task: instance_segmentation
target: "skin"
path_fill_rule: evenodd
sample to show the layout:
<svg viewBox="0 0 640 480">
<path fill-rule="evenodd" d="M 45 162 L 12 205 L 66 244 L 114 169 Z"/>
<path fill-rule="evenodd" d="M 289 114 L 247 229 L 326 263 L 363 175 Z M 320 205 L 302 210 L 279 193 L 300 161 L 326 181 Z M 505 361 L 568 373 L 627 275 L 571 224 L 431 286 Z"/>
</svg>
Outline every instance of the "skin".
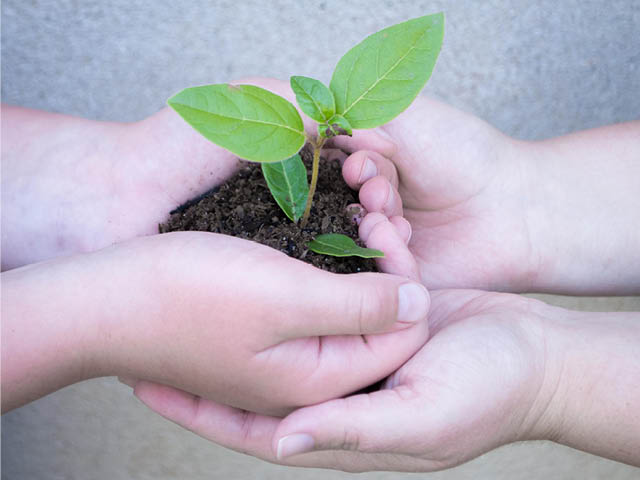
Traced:
<svg viewBox="0 0 640 480">
<path fill-rule="evenodd" d="M 389 377 L 381 391 L 334 400 L 296 410 L 283 419 L 227 405 L 224 399 L 206 399 L 157 380 L 130 380 L 137 396 L 154 410 L 197 433 L 229 447 L 283 464 L 337 468 L 349 471 L 380 470 L 430 471 L 456 465 L 505 443 L 529 439 L 548 439 L 632 464 L 639 464 L 638 415 L 638 346 L 640 342 L 638 314 L 605 314 L 569 312 L 511 294 L 449 289 L 433 292 L 430 314 L 431 340 Z M 621 226 L 637 220 L 630 194 L 637 191 L 635 170 L 637 122 L 618 128 L 533 145 L 509 140 L 477 119 L 438 104 L 428 104 L 437 121 L 430 124 L 427 116 L 410 117 L 420 104 L 393 121 L 401 133 L 413 129 L 415 144 L 385 128 L 333 142 L 353 153 L 344 163 L 345 180 L 360 191 L 360 200 L 370 213 L 361 220 L 360 233 L 370 247 L 383 249 L 387 254 L 381 268 L 407 278 L 418 278 L 431 287 L 471 286 L 497 289 L 618 293 L 638 291 L 634 233 L 626 229 L 607 231 L 603 262 L 601 248 L 584 246 L 594 232 L 556 207 L 558 196 L 568 205 L 593 206 L 593 221 L 599 232 L 612 207 L 579 202 L 586 191 L 597 192 L 596 199 L 615 198 Z M 580 181 L 558 190 L 558 183 L 573 161 L 572 151 L 587 160 Z M 603 184 L 599 172 L 586 167 L 598 165 L 613 150 L 620 181 Z M 583 249 L 566 249 L 578 255 L 566 261 L 556 253 L 563 240 Z M 374 157 L 375 176 L 360 180 L 364 159 Z M 549 153 L 550 169 L 533 168 L 529 161 Z M 544 194 L 532 195 L 543 178 L 533 175 L 551 171 Z M 290 96 L 281 82 L 266 81 L 262 85 Z M 148 372 L 123 372 L 130 378 L 149 378 Z M 412 219 L 413 232 L 402 216 Z M 553 222 L 551 233 L 542 220 Z M 159 362 L 168 357 L 163 350 Z"/>
<path fill-rule="evenodd" d="M 517 292 L 544 292 L 581 295 L 625 295 L 640 291 L 640 233 L 633 225 L 640 224 L 640 211 L 635 200 L 640 187 L 640 121 L 605 127 L 538 142 L 524 142 L 509 138 L 481 120 L 432 99 L 420 97 L 406 111 L 388 124 L 376 130 L 357 132 L 352 138 L 337 137 L 333 144 L 353 153 L 345 162 L 343 172 L 347 184 L 360 191 L 361 204 L 370 212 L 381 212 L 388 216 L 399 215 L 401 211 L 414 229 L 409 248 L 417 259 L 423 284 L 430 288 L 473 288 Z M 392 143 L 383 144 L 381 137 Z"/>
<path fill-rule="evenodd" d="M 195 232 L 181 232 L 138 239 L 92 253 L 43 262 L 3 273 L 2 374 L 2 411 L 9 410 L 64 386 L 88 378 L 111 375 L 146 379 L 169 384 L 237 407 L 281 415 L 295 408 L 346 394 L 385 377 L 411 357 L 423 345 L 429 332 L 424 318 L 428 309 L 426 289 L 416 286 L 424 304 L 399 305 L 399 287 L 412 283 L 401 277 L 377 274 L 343 276 L 326 273 L 264 246 L 227 236 Z M 411 312 L 402 319 L 397 318 L 401 308 Z M 345 374 L 344 365 L 350 364 L 350 374 Z"/>
<path fill-rule="evenodd" d="M 637 293 L 640 289 L 637 229 L 627 228 L 640 222 L 639 212 L 633 200 L 640 189 L 637 159 L 640 152 L 640 122 L 604 128 L 537 143 L 520 142 L 508 138 L 477 119 L 431 100 L 418 99 L 413 106 L 386 127 L 332 140 L 334 145 L 353 153 L 344 162 L 345 181 L 360 191 L 360 201 L 367 212 L 360 225 L 360 236 L 373 248 L 382 248 L 388 257 L 379 264 L 384 271 L 415 276 L 432 289 L 431 339 L 414 357 L 389 377 L 381 391 L 331 401 L 298 410 L 283 419 L 248 413 L 168 387 L 148 382 L 135 383 L 135 394 L 156 412 L 217 443 L 279 464 L 331 468 L 355 472 L 374 470 L 431 471 L 455 466 L 501 445 L 515 441 L 547 439 L 630 464 L 640 465 L 640 386 L 633 380 L 639 376 L 640 315 L 636 313 L 599 313 L 571 312 L 512 294 L 441 288 L 466 286 L 518 291 L 533 290 L 561 293 Z M 607 176 L 603 182 L 602 163 L 607 161 Z M 579 179 L 567 184 L 568 171 Z M 585 215 L 576 219 L 576 208 Z M 368 158 L 375 169 L 365 167 Z M 588 241 L 595 235 L 603 241 Z"/>
<path fill-rule="evenodd" d="M 92 251 L 140 236 L 156 234 L 158 224 L 164 221 L 168 212 L 195 196 L 225 181 L 237 169 L 237 159 L 231 154 L 204 139 L 167 108 L 139 122 L 125 124 L 95 121 L 17 107 L 3 105 L 2 154 L 2 221 L 3 231 L 2 270 L 8 269 L 60 256 Z M 33 209 L 34 205 L 55 205 L 52 209 Z"/>
<path fill-rule="evenodd" d="M 10 410 L 72 383 L 97 376 L 113 375 L 158 381 L 240 407 L 273 414 L 349 393 L 390 374 L 422 346 L 429 334 L 425 320 L 430 298 L 424 288 L 403 276 L 363 274 L 345 277 L 321 272 L 266 247 L 226 236 L 196 232 L 156 235 L 158 225 L 174 207 L 218 184 L 236 169 L 237 159 L 205 140 L 168 109 L 134 124 L 105 123 L 13 107 L 3 107 L 2 152 L 2 268 L 2 411 Z M 401 285 L 413 284 L 413 296 L 400 295 Z M 390 223 L 375 235 L 389 235 Z M 353 366 L 346 374 L 345 363 Z"/>
<path fill-rule="evenodd" d="M 517 295 L 469 290 L 442 290 L 433 292 L 430 318 L 432 337 L 420 351 L 390 377 L 381 391 L 356 395 L 297 410 L 284 419 L 248 413 L 164 386 L 141 381 L 135 387 L 135 394 L 154 411 L 216 443 L 278 464 L 339 469 L 351 472 L 378 470 L 409 471 L 432 471 L 453 467 L 502 445 L 523 440 L 549 440 L 640 467 L 638 428 L 640 424 L 640 387 L 635 380 L 640 374 L 638 359 L 640 340 L 640 316 L 636 313 L 594 313 L 572 312 Z"/>
</svg>

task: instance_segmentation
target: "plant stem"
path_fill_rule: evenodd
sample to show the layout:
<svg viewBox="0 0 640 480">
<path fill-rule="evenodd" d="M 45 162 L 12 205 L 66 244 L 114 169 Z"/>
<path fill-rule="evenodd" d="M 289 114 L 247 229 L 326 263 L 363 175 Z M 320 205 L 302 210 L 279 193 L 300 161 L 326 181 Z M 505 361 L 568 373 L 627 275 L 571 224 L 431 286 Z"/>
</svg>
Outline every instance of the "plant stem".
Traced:
<svg viewBox="0 0 640 480">
<path fill-rule="evenodd" d="M 312 143 L 313 152 L 312 175 L 306 206 L 301 222 L 300 227 L 301 229 L 305 227 L 308 221 L 313 199 L 317 184 L 319 168 L 319 162 L 321 150 L 326 140 L 324 137 L 318 137 L 316 141 Z"/>
</svg>

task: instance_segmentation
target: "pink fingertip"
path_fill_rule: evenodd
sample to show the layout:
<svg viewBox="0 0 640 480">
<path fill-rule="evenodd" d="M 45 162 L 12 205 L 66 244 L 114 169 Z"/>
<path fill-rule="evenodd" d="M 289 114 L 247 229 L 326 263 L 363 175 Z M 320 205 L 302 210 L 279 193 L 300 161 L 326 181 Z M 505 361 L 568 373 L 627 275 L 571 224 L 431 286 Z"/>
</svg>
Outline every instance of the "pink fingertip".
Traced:
<svg viewBox="0 0 640 480">
<path fill-rule="evenodd" d="M 366 215 L 362 221 L 359 228 L 359 235 L 362 241 L 367 242 L 370 235 L 374 228 L 380 223 L 388 220 L 384 214 L 377 212 L 373 212 Z"/>
<path fill-rule="evenodd" d="M 411 239 L 412 235 L 412 227 L 409 221 L 405 218 L 401 216 L 395 216 L 390 219 L 390 222 L 395 226 L 396 230 L 400 237 L 404 239 L 405 243 L 408 245 Z"/>
<path fill-rule="evenodd" d="M 366 157 L 361 168 L 358 180 L 358 184 L 363 184 L 370 179 L 374 177 L 378 174 L 376 165 L 370 158 Z"/>
</svg>

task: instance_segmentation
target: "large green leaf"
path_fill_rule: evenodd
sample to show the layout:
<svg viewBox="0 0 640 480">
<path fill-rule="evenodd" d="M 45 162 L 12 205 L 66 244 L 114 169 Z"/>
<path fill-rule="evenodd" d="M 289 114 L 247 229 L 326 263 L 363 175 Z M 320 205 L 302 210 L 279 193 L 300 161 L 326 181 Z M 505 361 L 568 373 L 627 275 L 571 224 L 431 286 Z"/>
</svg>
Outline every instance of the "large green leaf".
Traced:
<svg viewBox="0 0 640 480">
<path fill-rule="evenodd" d="M 206 138 L 244 159 L 259 162 L 277 162 L 292 156 L 300 150 L 305 141 L 303 122 L 295 107 L 285 99 L 264 89 L 250 85 L 215 84 L 211 85 L 188 88 L 169 98 L 168 103 L 186 121 Z"/>
<path fill-rule="evenodd" d="M 379 250 L 360 247 L 352 239 L 345 235 L 339 234 L 323 234 L 318 236 L 309 243 L 308 247 L 313 251 L 320 254 L 324 254 L 338 257 L 357 256 L 365 258 L 371 258 L 384 257 L 384 253 Z"/>
<path fill-rule="evenodd" d="M 292 89 L 296 95 L 296 100 L 302 111 L 317 122 L 321 123 L 325 122 L 335 114 L 335 103 L 333 93 L 321 82 L 312 78 L 301 76 L 291 76 L 290 81 Z"/>
<path fill-rule="evenodd" d="M 306 169 L 300 155 L 298 154 L 280 162 L 272 163 L 264 163 L 261 165 L 264 177 L 273 196 L 288 218 L 295 222 L 301 217 L 305 209 L 309 189 Z"/>
<path fill-rule="evenodd" d="M 408 107 L 425 85 L 431 74 L 441 47 L 444 31 L 444 15 L 440 13 L 410 20 L 384 29 L 368 37 L 350 50 L 340 59 L 332 77 L 330 88 L 334 94 L 336 103 L 336 113 L 343 115 L 354 128 L 372 128 L 388 122 Z"/>
</svg>

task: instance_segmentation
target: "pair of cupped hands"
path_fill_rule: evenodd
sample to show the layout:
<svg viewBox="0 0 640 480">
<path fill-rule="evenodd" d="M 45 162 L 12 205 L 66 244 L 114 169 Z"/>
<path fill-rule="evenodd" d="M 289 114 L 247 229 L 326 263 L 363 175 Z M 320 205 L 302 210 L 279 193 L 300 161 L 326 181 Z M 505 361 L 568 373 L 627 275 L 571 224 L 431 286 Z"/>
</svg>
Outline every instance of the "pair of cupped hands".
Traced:
<svg viewBox="0 0 640 480">
<path fill-rule="evenodd" d="M 478 119 L 436 101 L 419 97 L 408 110 L 384 127 L 333 139 L 330 147 L 348 152 L 343 164 L 343 179 L 356 190 L 365 213 L 358 230 L 366 246 L 386 252 L 378 266 L 384 272 L 341 275 L 326 273 L 259 244 L 221 235 L 193 231 L 151 236 L 171 208 L 227 179 L 239 165 L 233 155 L 201 138 L 169 108 L 128 127 L 117 152 L 122 160 L 110 168 L 105 192 L 118 203 L 101 208 L 92 203 L 92 222 L 111 225 L 110 236 L 83 239 L 83 248 L 91 251 L 112 243 L 118 244 L 89 255 L 115 287 L 127 293 L 116 298 L 110 318 L 105 373 L 119 375 L 152 410 L 218 444 L 277 463 L 358 471 L 375 469 L 423 471 L 450 467 L 508 442 L 544 436 L 542 387 L 545 379 L 544 313 L 547 306 L 529 298 L 491 291 L 525 291 L 534 286 L 533 265 L 536 260 L 524 211 L 526 199 L 521 163 L 514 159 L 518 144 Z M 293 100 L 293 95 L 286 82 L 253 78 L 250 82 Z M 368 393 L 353 393 L 384 378 L 381 389 Z M 79 184 L 77 194 L 94 187 Z"/>
</svg>

